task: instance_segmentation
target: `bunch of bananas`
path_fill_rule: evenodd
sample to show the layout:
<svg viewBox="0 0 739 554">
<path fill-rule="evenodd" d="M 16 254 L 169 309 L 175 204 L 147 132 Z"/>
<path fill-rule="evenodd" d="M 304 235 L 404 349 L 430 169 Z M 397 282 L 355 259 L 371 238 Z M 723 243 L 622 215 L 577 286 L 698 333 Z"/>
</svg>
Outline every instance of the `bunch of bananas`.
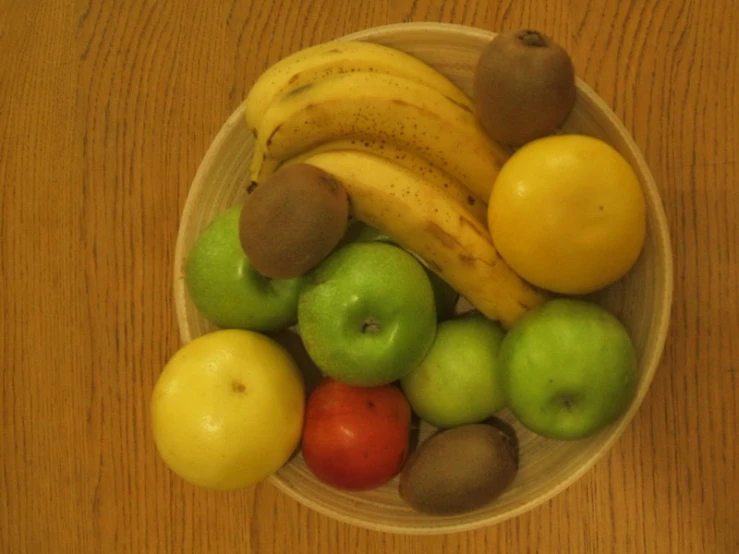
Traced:
<svg viewBox="0 0 739 554">
<path fill-rule="evenodd" d="M 344 186 L 350 198 L 353 216 L 391 237 L 400 246 L 412 252 L 486 316 L 509 327 L 530 308 L 543 302 L 546 297 L 519 277 L 498 255 L 487 227 L 487 204 L 493 183 L 510 153 L 486 134 L 476 118 L 471 99 L 445 75 L 410 54 L 372 42 L 334 41 L 303 49 L 275 63 L 256 80 L 243 105 L 246 122 L 255 137 L 255 149 L 250 169 L 253 183 L 261 183 L 282 166 L 299 162 L 312 164 L 335 176 Z"/>
</svg>

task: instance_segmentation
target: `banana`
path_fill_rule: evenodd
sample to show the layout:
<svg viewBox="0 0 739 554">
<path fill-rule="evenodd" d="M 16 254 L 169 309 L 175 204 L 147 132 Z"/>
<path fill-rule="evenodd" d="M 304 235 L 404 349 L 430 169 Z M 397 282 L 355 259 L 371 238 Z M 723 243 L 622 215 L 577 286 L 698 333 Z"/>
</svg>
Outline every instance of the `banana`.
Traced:
<svg viewBox="0 0 739 554">
<path fill-rule="evenodd" d="M 425 85 L 400 77 L 375 73 L 349 73 L 321 79 L 284 95 L 270 106 L 264 114 L 256 136 L 261 151 L 254 156 L 252 170 L 258 174 L 260 165 L 269 157 L 280 162 L 323 143 L 351 137 L 390 142 L 427 160 L 456 178 L 481 199 L 488 200 L 493 183 L 509 154 L 506 149 L 489 138 L 472 112 Z"/>
<path fill-rule="evenodd" d="M 308 47 L 291 54 L 272 65 L 257 78 L 244 101 L 244 112 L 248 127 L 254 132 L 258 129 L 265 110 L 278 98 L 288 92 L 328 76 L 353 72 L 374 72 L 400 76 L 426 85 L 472 111 L 473 107 L 470 97 L 443 74 L 414 56 L 394 48 L 370 42 L 335 40 Z"/>
<path fill-rule="evenodd" d="M 344 150 L 323 152 L 308 157 L 303 161 L 331 173 L 343 184 L 350 198 L 353 216 L 388 235 L 402 247 L 415 254 L 433 271 L 446 281 L 484 315 L 509 327 L 529 309 L 545 301 L 547 296 L 525 282 L 500 258 L 486 229 L 471 216 L 463 204 L 450 201 L 448 196 L 421 176 L 391 161 L 366 152 Z"/>
<path fill-rule="evenodd" d="M 320 153 L 339 150 L 359 151 L 372 154 L 389 160 L 425 179 L 431 185 L 444 192 L 454 201 L 466 207 L 470 213 L 478 222 L 487 228 L 487 204 L 477 197 L 463 185 L 451 176 L 425 160 L 405 150 L 385 142 L 356 139 L 346 139 L 324 144 L 300 154 L 280 164 L 265 163 L 262 167 L 263 173 L 252 181 L 263 182 L 273 171 L 278 170 L 280 166 L 303 162 L 307 159 Z"/>
</svg>

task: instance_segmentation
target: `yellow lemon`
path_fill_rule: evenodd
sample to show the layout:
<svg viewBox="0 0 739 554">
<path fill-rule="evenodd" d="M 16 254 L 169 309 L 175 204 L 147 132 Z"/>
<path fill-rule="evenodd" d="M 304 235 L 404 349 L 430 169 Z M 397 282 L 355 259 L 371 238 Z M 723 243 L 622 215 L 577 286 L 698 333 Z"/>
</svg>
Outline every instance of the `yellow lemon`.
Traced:
<svg viewBox="0 0 739 554">
<path fill-rule="evenodd" d="M 303 378 L 293 358 L 275 341 L 260 333 L 244 330 L 219 330 L 197 338 L 181 348 L 167 363 L 154 388 L 151 407 L 153 433 L 159 454 L 172 471 L 190 483 L 207 488 L 227 490 L 249 486 L 276 472 L 287 461 L 298 446 L 302 430 L 305 398 Z"/>
<path fill-rule="evenodd" d="M 543 289 L 564 294 L 583 294 L 595 291 L 615 282 L 625 275 L 635 263 L 643 247 L 646 233 L 646 206 L 639 180 L 629 163 L 619 152 L 601 139 L 575 134 L 551 136 L 533 141 L 522 147 L 506 162 L 494 184 L 488 207 L 488 222 L 493 241 L 501 256 L 522 278 Z"/>
</svg>

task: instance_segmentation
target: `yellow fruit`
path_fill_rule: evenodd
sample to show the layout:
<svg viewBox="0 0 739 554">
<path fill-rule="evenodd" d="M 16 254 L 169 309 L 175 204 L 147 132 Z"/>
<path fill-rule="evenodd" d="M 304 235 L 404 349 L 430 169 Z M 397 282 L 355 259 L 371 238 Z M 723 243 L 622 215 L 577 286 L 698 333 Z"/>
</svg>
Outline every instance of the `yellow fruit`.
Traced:
<svg viewBox="0 0 739 554">
<path fill-rule="evenodd" d="M 644 244 L 646 231 L 646 210 L 644 197 L 637 175 L 622 155 L 602 140 L 582 135 L 558 135 L 535 140 L 522 147 L 503 166 L 494 184 L 488 207 L 488 222 L 493 241 L 502 258 L 524 279 L 541 288 L 563 294 L 584 294 L 598 290 L 618 280 L 628 272 L 637 260 Z"/>
<path fill-rule="evenodd" d="M 218 330 L 196 339 L 181 348 L 167 363 L 154 388 L 151 407 L 154 439 L 160 455 L 171 470 L 190 483 L 207 488 L 227 490 L 249 486 L 276 472 L 289 458 L 297 448 L 302 430 L 305 396 L 303 380 L 296 364 L 287 352 L 273 340 L 257 332 L 242 330 Z"/>
</svg>

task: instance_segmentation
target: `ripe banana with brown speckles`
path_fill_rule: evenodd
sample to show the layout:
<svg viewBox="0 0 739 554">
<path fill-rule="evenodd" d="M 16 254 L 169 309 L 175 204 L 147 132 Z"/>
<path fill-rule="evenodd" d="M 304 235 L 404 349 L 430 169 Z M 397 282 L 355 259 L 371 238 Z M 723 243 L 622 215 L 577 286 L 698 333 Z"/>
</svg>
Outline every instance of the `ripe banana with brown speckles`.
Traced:
<svg viewBox="0 0 739 554">
<path fill-rule="evenodd" d="M 417 174 L 387 159 L 365 152 L 344 150 L 318 153 L 303 160 L 332 174 L 343 184 L 350 198 L 353 216 L 391 237 L 397 244 L 418 256 L 433 271 L 446 281 L 484 315 L 509 327 L 529 309 L 544 302 L 547 296 L 525 282 L 499 257 L 487 229 L 473 218 L 462 203 L 450 201 L 448 196 Z"/>
<path fill-rule="evenodd" d="M 421 157 L 454 177 L 478 197 L 486 201 L 500 169 L 510 153 L 486 134 L 471 111 L 426 85 L 393 75 L 357 72 L 327 77 L 287 93 L 271 104 L 263 115 L 256 137 L 257 146 L 252 165 L 252 176 L 260 174 L 260 166 L 268 159 L 281 162 L 322 144 L 340 139 L 355 138 L 387 142 Z"/>
<path fill-rule="evenodd" d="M 255 133 L 267 108 L 277 99 L 286 93 L 326 77 L 334 75 L 356 72 L 365 72 L 395 75 L 424 84 L 471 110 L 473 105 L 469 97 L 443 74 L 416 57 L 398 49 L 371 42 L 360 41 L 336 40 L 304 48 L 283 58 L 268 68 L 257 78 L 244 102 L 244 112 L 248 127 Z"/>
<path fill-rule="evenodd" d="M 290 164 L 303 162 L 307 159 L 320 153 L 341 150 L 358 151 L 372 154 L 389 160 L 425 179 L 428 183 L 448 195 L 452 200 L 466 207 L 472 217 L 487 228 L 487 204 L 477 197 L 456 179 L 420 157 L 406 150 L 385 142 L 356 139 L 345 139 L 324 144 L 293 157 L 281 164 L 263 164 L 263 174 L 255 181 L 262 182 L 281 166 Z"/>
</svg>

